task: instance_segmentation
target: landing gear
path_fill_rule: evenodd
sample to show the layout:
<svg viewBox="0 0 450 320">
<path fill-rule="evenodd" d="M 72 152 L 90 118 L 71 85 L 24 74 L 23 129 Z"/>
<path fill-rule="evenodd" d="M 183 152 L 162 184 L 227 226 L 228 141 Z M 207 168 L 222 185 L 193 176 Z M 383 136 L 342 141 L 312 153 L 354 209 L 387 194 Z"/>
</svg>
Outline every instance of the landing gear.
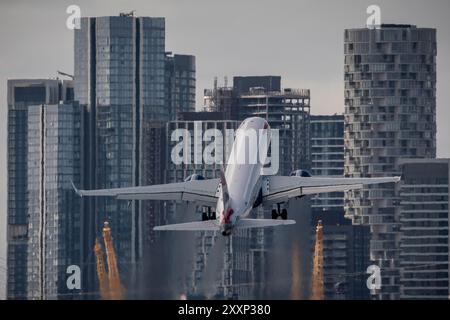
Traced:
<svg viewBox="0 0 450 320">
<path fill-rule="evenodd" d="M 213 220 L 217 219 L 216 218 L 216 213 L 210 209 L 212 208 L 210 207 L 203 206 L 202 209 L 202 221 Z"/>
<path fill-rule="evenodd" d="M 282 220 L 287 220 L 287 216 L 288 214 L 287 209 L 283 209 L 280 216 L 281 216 Z"/>
<path fill-rule="evenodd" d="M 271 217 L 272 215 L 272 219 L 278 219 L 278 217 L 281 217 L 282 220 L 287 220 L 287 217 L 288 213 L 286 208 L 285 210 L 285 208 L 280 211 L 280 204 L 277 204 L 277 209 L 273 209 L 272 212 Z"/>
<path fill-rule="evenodd" d="M 272 219 L 277 219 L 278 218 L 278 214 L 277 210 L 273 209 L 272 212 Z"/>
</svg>

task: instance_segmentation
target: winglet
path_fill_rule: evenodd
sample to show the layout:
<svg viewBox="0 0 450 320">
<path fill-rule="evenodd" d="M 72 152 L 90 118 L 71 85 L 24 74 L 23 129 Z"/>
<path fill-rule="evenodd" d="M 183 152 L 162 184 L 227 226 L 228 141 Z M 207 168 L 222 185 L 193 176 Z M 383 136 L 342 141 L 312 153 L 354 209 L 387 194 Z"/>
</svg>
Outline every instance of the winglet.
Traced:
<svg viewBox="0 0 450 320">
<path fill-rule="evenodd" d="M 401 176 L 396 176 L 395 175 L 394 180 L 396 183 L 400 181 L 401 180 Z"/>
<path fill-rule="evenodd" d="M 83 196 L 81 192 L 79 192 L 81 191 L 77 189 L 73 181 L 71 180 L 70 180 L 72 187 L 78 196 L 81 197 Z"/>
</svg>

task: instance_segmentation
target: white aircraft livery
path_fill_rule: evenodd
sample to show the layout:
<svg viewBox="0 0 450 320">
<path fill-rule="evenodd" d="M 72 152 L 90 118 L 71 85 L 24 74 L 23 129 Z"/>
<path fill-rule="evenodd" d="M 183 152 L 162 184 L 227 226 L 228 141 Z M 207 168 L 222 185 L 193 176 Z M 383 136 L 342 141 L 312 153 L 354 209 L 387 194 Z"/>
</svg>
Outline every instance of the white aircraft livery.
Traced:
<svg viewBox="0 0 450 320">
<path fill-rule="evenodd" d="M 257 117 L 244 119 L 237 131 L 226 168 L 219 179 L 205 179 L 198 175 L 192 175 L 183 182 L 158 185 L 92 190 L 79 190 L 73 185 L 75 192 L 80 196 L 109 196 L 124 200 L 169 200 L 193 202 L 197 205 L 212 209 L 217 214 L 203 215 L 202 221 L 157 226 L 153 230 L 207 230 L 220 231 L 225 236 L 231 235 L 233 228 L 252 228 L 276 226 L 294 224 L 294 220 L 287 220 L 287 209 L 281 209 L 290 199 L 318 193 L 327 192 L 345 191 L 361 188 L 365 185 L 373 184 L 398 182 L 401 177 L 353 178 L 313 177 L 305 170 L 296 170 L 289 176 L 263 175 L 262 171 L 266 159 L 267 153 L 258 161 L 235 161 L 243 157 L 246 159 L 253 155 L 248 150 L 248 143 L 246 132 L 250 130 L 265 132 L 270 132 L 270 127 L 265 119 Z M 252 209 L 261 205 L 265 207 L 277 207 L 272 212 L 272 219 L 252 219 L 248 217 Z M 270 134 L 267 134 L 267 140 L 270 140 Z"/>
</svg>

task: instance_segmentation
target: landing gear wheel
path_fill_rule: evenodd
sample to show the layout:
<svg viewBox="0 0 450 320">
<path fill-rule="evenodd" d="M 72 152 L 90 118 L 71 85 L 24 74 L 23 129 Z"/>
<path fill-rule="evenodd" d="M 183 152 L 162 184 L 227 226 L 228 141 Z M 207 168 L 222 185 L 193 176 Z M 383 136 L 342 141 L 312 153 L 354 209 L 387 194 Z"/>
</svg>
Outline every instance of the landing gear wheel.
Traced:
<svg viewBox="0 0 450 320">
<path fill-rule="evenodd" d="M 276 209 L 274 209 L 273 208 L 272 212 L 271 216 L 272 214 L 272 219 L 277 219 L 278 217 L 278 213 Z"/>
<path fill-rule="evenodd" d="M 287 220 L 287 216 L 288 214 L 287 209 L 283 209 L 280 215 L 283 220 Z"/>
<path fill-rule="evenodd" d="M 206 206 L 202 207 L 202 221 L 213 220 L 217 219 L 216 218 L 216 215 L 215 211 L 213 211 L 212 212 L 211 207 L 207 207 Z"/>
</svg>

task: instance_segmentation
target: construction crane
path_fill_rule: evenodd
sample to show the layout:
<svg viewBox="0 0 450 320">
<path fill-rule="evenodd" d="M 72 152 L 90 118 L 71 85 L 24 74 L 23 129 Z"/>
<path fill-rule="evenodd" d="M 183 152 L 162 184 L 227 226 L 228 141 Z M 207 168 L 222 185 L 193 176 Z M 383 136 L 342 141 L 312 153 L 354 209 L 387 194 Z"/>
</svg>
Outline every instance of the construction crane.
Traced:
<svg viewBox="0 0 450 320">
<path fill-rule="evenodd" d="M 121 283 L 117 264 L 117 260 L 115 252 L 112 241 L 111 230 L 108 222 L 104 222 L 103 232 L 103 236 L 105 245 L 105 249 L 107 257 L 108 267 L 108 275 L 110 294 L 110 298 L 113 300 L 119 300 L 123 299 L 124 291 Z"/>
<path fill-rule="evenodd" d="M 313 263 L 313 270 L 311 288 L 311 300 L 324 300 L 324 285 L 323 262 L 323 229 L 322 222 L 320 219 L 317 224 L 316 230 L 315 245 Z"/>
<path fill-rule="evenodd" d="M 113 245 L 113 241 L 110 228 L 108 222 L 104 222 L 103 230 L 103 235 L 108 267 L 108 271 L 106 274 L 106 269 L 104 261 L 104 255 L 100 243 L 97 238 L 94 248 L 97 264 L 97 273 L 99 281 L 100 293 L 102 299 L 120 300 L 124 298 L 124 289 L 120 280 L 119 272 L 117 264 L 117 259 Z"/>
<path fill-rule="evenodd" d="M 94 247 L 94 251 L 96 259 L 97 270 L 97 274 L 99 282 L 99 286 L 101 299 L 106 300 L 110 298 L 109 292 L 108 274 L 107 276 L 106 268 L 104 260 L 104 254 L 100 243 L 98 239 L 96 239 Z"/>
</svg>

